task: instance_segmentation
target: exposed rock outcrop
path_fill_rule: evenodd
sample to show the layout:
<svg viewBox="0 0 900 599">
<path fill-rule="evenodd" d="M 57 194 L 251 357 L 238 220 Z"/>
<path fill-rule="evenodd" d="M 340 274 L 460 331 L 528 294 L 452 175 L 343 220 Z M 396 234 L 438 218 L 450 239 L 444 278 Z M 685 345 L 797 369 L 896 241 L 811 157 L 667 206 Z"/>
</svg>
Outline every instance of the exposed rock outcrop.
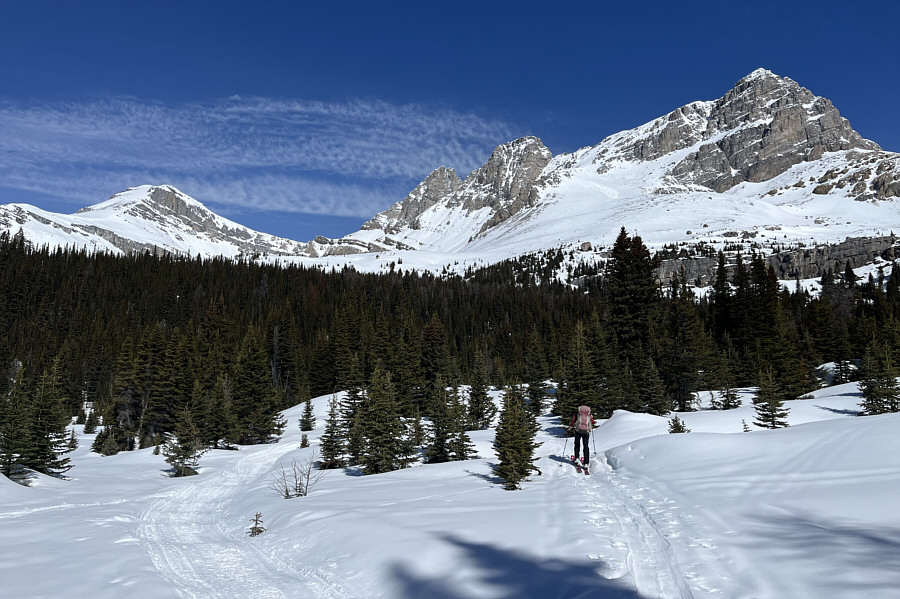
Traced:
<svg viewBox="0 0 900 599">
<path fill-rule="evenodd" d="M 453 195 L 459 190 L 463 183 L 453 168 L 440 167 L 434 171 L 403 200 L 363 224 L 362 230 L 382 229 L 389 234 L 394 234 L 404 228 L 419 229 L 419 216 L 429 208 Z"/>
<path fill-rule="evenodd" d="M 898 238 L 893 235 L 879 237 L 849 238 L 843 242 L 835 244 L 825 244 L 775 253 L 766 258 L 767 263 L 772 265 L 779 279 L 786 280 L 819 278 L 829 269 L 840 272 L 848 266 L 855 268 L 871 263 L 877 258 L 894 259 Z M 718 265 L 718 258 L 704 257 L 663 260 L 657 270 L 657 275 L 662 284 L 668 284 L 683 266 L 688 280 L 693 282 L 698 281 L 703 285 L 708 285 L 714 279 Z"/>
<path fill-rule="evenodd" d="M 881 150 L 878 145 L 861 137 L 839 113 L 829 100 L 816 96 L 790 79 L 760 69 L 746 77 L 712 106 L 702 138 L 711 140 L 670 169 L 670 173 L 680 182 L 697 184 L 722 192 L 744 181 L 755 182 L 765 181 L 783 173 L 798 163 L 821 158 L 825 152 L 854 149 Z"/>
</svg>

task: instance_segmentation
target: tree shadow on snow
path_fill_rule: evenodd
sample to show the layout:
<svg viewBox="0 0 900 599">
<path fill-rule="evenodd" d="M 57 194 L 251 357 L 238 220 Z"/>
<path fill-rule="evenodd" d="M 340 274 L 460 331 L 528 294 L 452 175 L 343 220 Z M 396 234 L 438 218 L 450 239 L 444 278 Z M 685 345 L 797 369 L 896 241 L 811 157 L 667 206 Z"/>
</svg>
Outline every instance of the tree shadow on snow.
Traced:
<svg viewBox="0 0 900 599">
<path fill-rule="evenodd" d="M 515 599 L 640 599 L 636 592 L 617 581 L 604 578 L 597 572 L 605 566 L 603 562 L 590 560 L 584 557 L 569 559 L 541 559 L 534 556 L 495 547 L 485 544 L 469 542 L 449 536 L 444 536 L 445 541 L 465 551 L 465 556 L 455 569 L 473 571 L 472 582 L 481 592 L 460 590 L 442 578 L 429 578 L 418 575 L 402 564 L 395 566 L 393 572 L 400 585 L 399 599 L 474 599 L 485 596 Z M 489 592 L 484 592 L 483 587 L 490 588 Z"/>
<path fill-rule="evenodd" d="M 861 413 L 861 410 L 855 409 L 837 409 L 819 405 L 814 405 L 816 408 L 838 414 L 846 415 L 857 416 Z"/>
<path fill-rule="evenodd" d="M 543 430 L 550 435 L 558 438 L 563 438 L 567 437 L 567 427 L 560 425 L 552 425 Z"/>
<path fill-rule="evenodd" d="M 822 578 L 822 584 L 835 591 L 836 596 L 848 596 L 866 588 L 900 588 L 900 529 L 887 527 L 871 528 L 850 526 L 828 521 L 815 521 L 806 515 L 771 515 L 760 522 L 758 544 L 778 553 L 783 553 L 793 559 L 814 563 Z M 824 551 L 835 559 L 822 559 Z M 865 584 L 859 580 L 869 580 Z M 844 590 L 845 583 L 850 585 Z"/>
<path fill-rule="evenodd" d="M 565 456 L 551 455 L 547 456 L 552 460 L 557 462 L 568 466 L 572 466 L 571 458 Z"/>
<path fill-rule="evenodd" d="M 501 484 L 505 482 L 502 478 L 496 475 L 497 466 L 491 463 L 491 471 L 496 474 L 488 474 L 476 472 L 472 470 L 465 470 L 469 475 L 474 476 L 481 479 L 494 484 Z"/>
</svg>

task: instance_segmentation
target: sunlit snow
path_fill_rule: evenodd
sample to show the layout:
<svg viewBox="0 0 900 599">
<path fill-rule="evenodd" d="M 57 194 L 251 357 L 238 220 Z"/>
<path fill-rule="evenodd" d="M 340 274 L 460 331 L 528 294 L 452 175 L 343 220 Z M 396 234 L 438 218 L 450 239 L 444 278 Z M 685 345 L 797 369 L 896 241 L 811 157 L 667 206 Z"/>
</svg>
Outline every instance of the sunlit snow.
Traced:
<svg viewBox="0 0 900 599">
<path fill-rule="evenodd" d="M 789 402 L 791 428 L 743 433 L 743 422 L 752 423 L 751 390 L 743 390 L 744 407 L 729 411 L 702 411 L 680 414 L 691 434 L 669 435 L 666 418 L 618 412 L 595 431 L 591 476 L 579 475 L 565 458 L 572 447 L 553 418 L 543 417 L 537 465 L 543 474 L 531 476 L 520 491 L 504 491 L 494 474 L 493 431 L 472 432 L 480 457 L 474 460 L 416 467 L 383 475 L 361 476 L 354 469 L 329 471 L 307 497 L 284 500 L 270 487 L 274 471 L 292 459 L 307 460 L 316 449 L 328 398 L 315 399 L 319 428 L 309 434 L 313 446 L 300 450 L 299 407 L 286 411 L 289 427 L 279 443 L 206 454 L 197 477 L 169 479 L 163 459 L 150 449 L 104 457 L 88 452 L 92 435 L 82 435 L 68 482 L 42 477 L 29 489 L 0 477 L 0 576 L 4 597 L 174 598 L 178 597 L 411 598 L 740 598 L 894 598 L 900 583 L 900 516 L 895 507 L 900 491 L 900 414 L 856 418 L 859 396 L 855 383 L 816 391 L 809 399 Z M 266 532 L 252 539 L 247 533 L 255 513 L 260 512 Z"/>
</svg>

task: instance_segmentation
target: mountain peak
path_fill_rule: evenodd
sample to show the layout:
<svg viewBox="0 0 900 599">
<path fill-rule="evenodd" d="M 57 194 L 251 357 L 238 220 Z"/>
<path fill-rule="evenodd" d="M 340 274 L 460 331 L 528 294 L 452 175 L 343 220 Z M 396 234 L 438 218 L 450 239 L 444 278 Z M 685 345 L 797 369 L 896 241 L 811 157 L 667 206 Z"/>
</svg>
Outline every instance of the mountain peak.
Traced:
<svg viewBox="0 0 900 599">
<path fill-rule="evenodd" d="M 749 82 L 755 80 L 773 78 L 783 79 L 771 71 L 767 69 L 761 67 L 756 69 L 746 76 L 741 79 L 739 83 L 742 82 Z"/>
</svg>

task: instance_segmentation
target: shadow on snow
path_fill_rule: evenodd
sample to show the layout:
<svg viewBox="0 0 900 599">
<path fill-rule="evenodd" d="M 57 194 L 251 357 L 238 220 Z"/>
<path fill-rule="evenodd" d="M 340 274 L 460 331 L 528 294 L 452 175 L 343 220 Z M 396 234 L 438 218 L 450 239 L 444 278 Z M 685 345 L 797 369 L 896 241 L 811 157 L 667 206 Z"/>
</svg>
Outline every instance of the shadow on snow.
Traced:
<svg viewBox="0 0 900 599">
<path fill-rule="evenodd" d="M 443 578 L 429 578 L 418 575 L 402 564 L 394 567 L 394 574 L 400 586 L 399 599 L 473 599 L 484 596 L 521 599 L 640 599 L 636 592 L 617 581 L 604 578 L 597 572 L 605 566 L 603 562 L 585 558 L 561 559 L 545 559 L 511 550 L 502 549 L 486 544 L 469 542 L 450 536 L 444 536 L 447 542 L 463 550 L 465 555 L 458 565 L 458 570 L 475 572 L 474 581 L 482 592 L 473 591 L 467 592 L 455 587 Z M 485 593 L 483 586 L 491 588 L 491 592 Z"/>
</svg>

